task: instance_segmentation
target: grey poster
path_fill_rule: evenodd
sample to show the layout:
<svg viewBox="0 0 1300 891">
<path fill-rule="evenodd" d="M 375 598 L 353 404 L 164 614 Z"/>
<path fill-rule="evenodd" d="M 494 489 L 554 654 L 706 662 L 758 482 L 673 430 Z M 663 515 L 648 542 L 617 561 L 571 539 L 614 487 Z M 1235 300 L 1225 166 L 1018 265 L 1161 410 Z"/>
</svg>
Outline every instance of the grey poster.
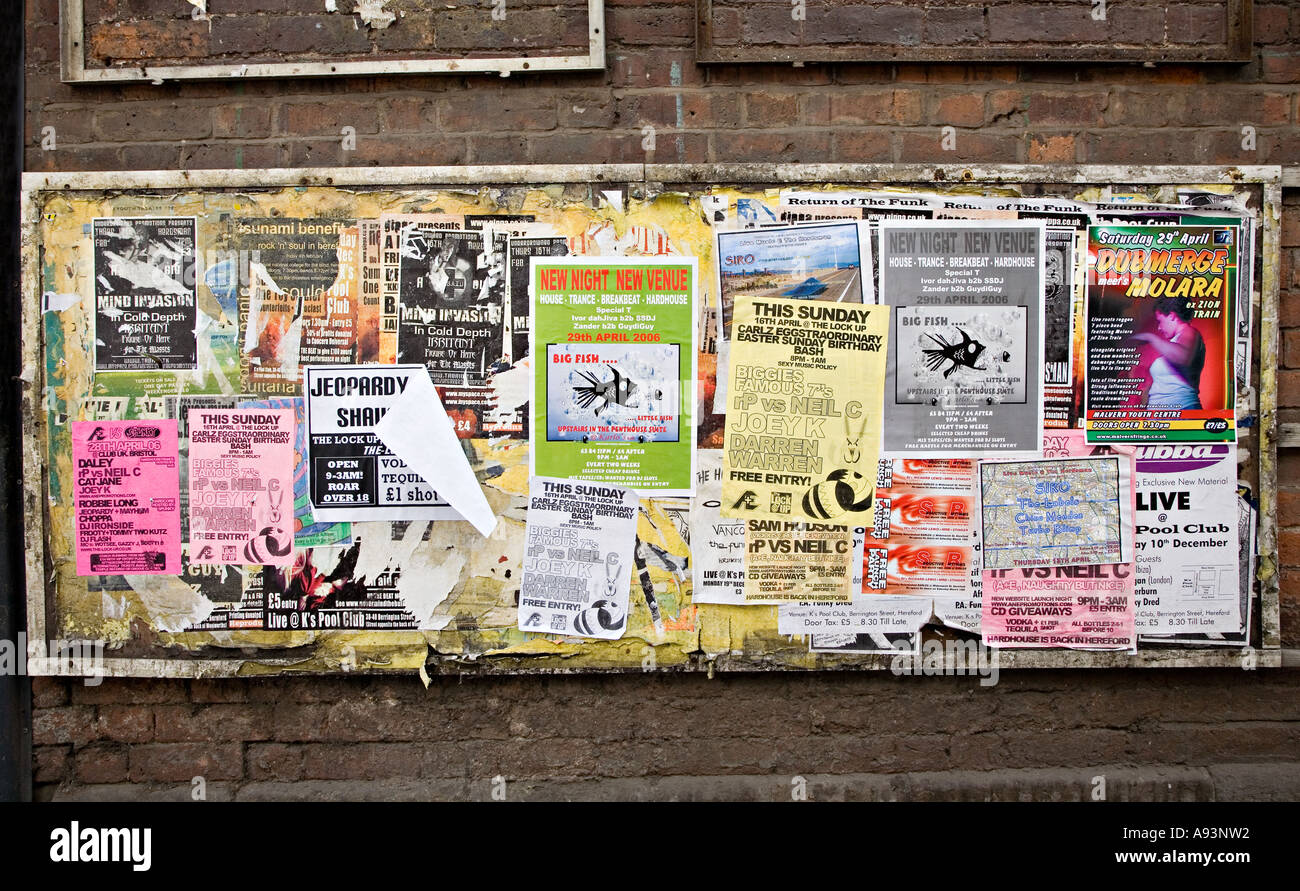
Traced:
<svg viewBox="0 0 1300 891">
<path fill-rule="evenodd" d="M 1040 222 L 1002 221 L 882 221 L 880 225 L 880 301 L 892 307 L 886 378 L 883 453 L 914 458 L 953 457 L 1002 457 L 1040 452 L 1043 426 L 1043 360 L 1045 229 Z"/>
</svg>

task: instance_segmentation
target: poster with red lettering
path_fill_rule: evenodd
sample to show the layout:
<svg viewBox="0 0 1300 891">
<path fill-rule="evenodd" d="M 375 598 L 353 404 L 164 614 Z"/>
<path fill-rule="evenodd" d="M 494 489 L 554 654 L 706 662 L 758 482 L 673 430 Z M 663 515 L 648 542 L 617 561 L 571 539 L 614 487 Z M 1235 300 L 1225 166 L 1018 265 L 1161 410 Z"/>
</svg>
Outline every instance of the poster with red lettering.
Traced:
<svg viewBox="0 0 1300 891">
<path fill-rule="evenodd" d="M 295 417 L 293 409 L 260 409 L 226 410 L 190 409 L 188 417 L 190 436 L 189 455 L 190 559 L 193 564 L 288 564 L 293 556 L 294 501 L 293 488 Z"/>
<path fill-rule="evenodd" d="M 85 421 L 72 423 L 73 456 L 76 469 L 74 496 L 77 536 L 77 575 L 179 574 L 181 570 L 181 513 L 179 507 L 178 434 L 176 420 L 125 421 Z"/>
</svg>

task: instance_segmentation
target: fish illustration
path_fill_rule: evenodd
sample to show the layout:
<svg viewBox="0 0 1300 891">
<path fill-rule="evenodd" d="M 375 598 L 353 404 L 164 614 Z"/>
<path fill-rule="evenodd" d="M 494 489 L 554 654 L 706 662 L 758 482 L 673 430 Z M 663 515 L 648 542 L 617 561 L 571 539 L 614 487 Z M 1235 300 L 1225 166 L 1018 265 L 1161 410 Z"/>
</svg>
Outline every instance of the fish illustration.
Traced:
<svg viewBox="0 0 1300 891">
<path fill-rule="evenodd" d="M 958 328 L 958 332 L 962 338 L 960 343 L 946 341 L 940 336 L 929 334 L 925 335 L 940 345 L 940 349 L 922 349 L 925 365 L 932 370 L 937 370 L 946 362 L 953 363 L 942 373 L 945 379 L 960 366 L 982 371 L 988 369 L 975 364 L 987 348 L 984 344 L 972 338 L 963 330 Z"/>
<path fill-rule="evenodd" d="M 595 408 L 595 414 L 599 415 L 600 411 L 612 404 L 623 406 L 629 406 L 642 388 L 635 382 L 624 376 L 614 366 L 606 365 L 613 375 L 612 380 L 602 381 L 593 374 L 580 370 L 576 372 L 589 384 L 572 387 L 576 394 L 576 400 L 581 408 L 587 408 L 599 400 L 600 404 Z M 655 398 L 662 398 L 661 391 L 655 391 Z"/>
</svg>

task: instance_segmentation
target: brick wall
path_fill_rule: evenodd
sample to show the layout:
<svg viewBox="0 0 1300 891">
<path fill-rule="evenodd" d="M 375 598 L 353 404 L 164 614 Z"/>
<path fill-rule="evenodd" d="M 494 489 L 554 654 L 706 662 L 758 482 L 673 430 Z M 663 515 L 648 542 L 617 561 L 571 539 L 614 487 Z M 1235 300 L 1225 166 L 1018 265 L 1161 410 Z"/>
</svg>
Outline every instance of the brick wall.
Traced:
<svg viewBox="0 0 1300 891">
<path fill-rule="evenodd" d="M 193 776 L 205 776 L 211 797 L 362 795 L 484 797 L 491 776 L 519 780 L 519 794 L 784 797 L 791 773 L 815 777 L 823 796 L 1079 796 L 1091 776 L 1102 772 L 1130 797 L 1247 797 L 1300 794 L 1300 676 L 1287 672 L 1008 672 L 991 691 L 970 680 L 880 676 L 602 677 L 436 680 L 427 692 L 416 681 L 357 678 L 210 682 L 108 681 L 96 689 L 52 679 L 35 682 L 35 778 L 40 795 L 187 796 Z M 286 166 L 643 161 L 641 127 L 657 128 L 655 161 L 1238 163 L 1300 163 L 1300 6 L 1255 4 L 1256 57 L 1248 65 L 1158 66 L 860 64 L 699 68 L 693 63 L 693 3 L 611 0 L 606 11 L 609 58 L 606 72 L 532 77 L 395 77 L 72 87 L 58 82 L 57 0 L 28 0 L 27 168 L 41 171 Z M 1294 195 L 1285 215 L 1279 403 L 1284 421 L 1300 421 L 1300 287 L 1300 195 Z M 1300 452 L 1281 455 L 1279 509 L 1284 641 L 1300 645 Z M 940 149 L 942 126 L 957 128 L 956 152 Z M 356 128 L 356 151 L 341 151 L 340 128 Z M 42 127 L 55 127 L 56 150 L 41 150 Z M 1256 148 L 1242 150 L 1245 125 L 1256 128 Z M 305 51 L 330 51 L 326 37 Z"/>
</svg>

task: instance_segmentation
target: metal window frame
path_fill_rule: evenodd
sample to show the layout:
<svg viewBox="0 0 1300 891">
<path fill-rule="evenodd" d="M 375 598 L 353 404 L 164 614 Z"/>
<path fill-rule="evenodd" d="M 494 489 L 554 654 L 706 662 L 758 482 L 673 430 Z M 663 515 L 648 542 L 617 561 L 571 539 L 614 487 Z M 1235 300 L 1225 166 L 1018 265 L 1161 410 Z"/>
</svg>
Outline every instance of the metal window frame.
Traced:
<svg viewBox="0 0 1300 891">
<path fill-rule="evenodd" d="M 1279 566 L 1277 547 L 1277 365 L 1263 360 L 1279 355 L 1279 286 L 1283 174 L 1281 166 L 960 165 L 755 164 L 533 165 L 55 173 L 24 173 L 22 203 L 22 335 L 23 497 L 30 674 L 78 676 L 69 662 L 45 657 L 53 595 L 44 579 L 46 471 L 40 252 L 41 206 L 50 195 L 108 191 L 320 187 L 398 188 L 506 184 L 608 183 L 625 185 L 634 196 L 712 185 L 805 184 L 948 186 L 955 184 L 1132 185 L 1222 184 L 1260 188 L 1263 268 L 1259 289 L 1260 367 L 1256 383 L 1259 485 L 1258 568 L 1260 614 L 1258 646 L 1207 648 L 1139 648 L 1136 654 L 1066 650 L 999 650 L 1000 668 L 1260 668 L 1281 666 Z M 297 658 L 283 653 L 263 656 L 233 655 L 228 659 L 105 658 L 106 676 L 209 677 L 292 672 Z M 576 669 L 530 667 L 527 659 L 485 657 L 472 663 L 445 658 L 438 670 L 474 673 L 546 673 Z M 714 671 L 793 670 L 732 654 L 694 660 L 685 670 Z M 832 656 L 817 661 L 818 669 L 884 669 L 890 667 L 890 655 Z M 423 634 L 393 631 L 392 650 L 427 647 Z M 582 667 L 581 673 L 599 673 L 629 669 Z M 1286 183 L 1300 182 L 1300 175 L 1289 171 Z"/>
<path fill-rule="evenodd" d="M 160 83 L 170 80 L 269 78 L 413 74 L 497 74 L 505 78 L 513 73 L 604 70 L 605 61 L 604 0 L 587 0 L 588 24 L 588 51 L 586 55 L 552 55 L 413 59 L 393 58 L 370 61 L 252 63 L 248 64 L 145 65 L 104 68 L 85 67 L 85 44 L 84 0 L 60 0 L 60 54 L 61 80 L 66 83 L 101 83 L 142 81 Z"/>
<path fill-rule="evenodd" d="M 938 46 L 908 46 L 893 44 L 863 44 L 835 47 L 820 44 L 788 47 L 718 46 L 713 39 L 712 0 L 696 0 L 696 61 L 701 64 L 768 63 L 904 62 L 1120 62 L 1187 63 L 1246 62 L 1252 58 L 1253 46 L 1252 0 L 1224 0 L 1228 18 L 1224 44 L 1214 44 L 1210 51 L 1190 45 L 1184 50 L 1155 50 L 1138 46 L 1122 47 L 1103 45 L 1035 44 L 997 44 L 984 41 L 968 45 Z"/>
</svg>

